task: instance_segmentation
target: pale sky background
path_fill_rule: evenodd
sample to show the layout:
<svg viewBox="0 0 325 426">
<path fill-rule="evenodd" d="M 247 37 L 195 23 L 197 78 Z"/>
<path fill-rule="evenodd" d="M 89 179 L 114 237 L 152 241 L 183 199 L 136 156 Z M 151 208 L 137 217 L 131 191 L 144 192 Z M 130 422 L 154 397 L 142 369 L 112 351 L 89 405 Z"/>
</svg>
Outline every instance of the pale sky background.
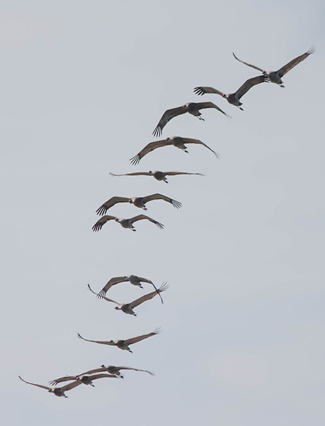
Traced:
<svg viewBox="0 0 325 426">
<path fill-rule="evenodd" d="M 324 261 L 324 67 L 325 1 L 149 1 L 4 1 L 0 3 L 1 105 L 2 261 L 2 382 L 1 393 L 3 425 L 148 425 L 296 426 L 325 424 Z M 88 281 L 98 292 L 110 277 L 133 274 L 150 278 L 158 285 L 167 280 L 170 288 L 164 295 L 164 306 L 157 298 L 137 308 L 137 318 L 115 311 L 112 305 L 98 300 L 87 289 Z M 161 201 L 148 204 L 148 214 L 166 225 L 162 231 L 150 223 L 138 222 L 135 233 L 108 222 L 98 234 L 90 231 L 97 218 L 95 210 L 111 196 L 139 196 L 160 192 L 183 203 L 180 211 Z M 178 135 L 200 139 L 221 154 L 219 161 L 204 147 L 189 145 L 189 155 L 170 147 L 152 152 L 135 168 L 127 161 L 153 139 L 152 132 L 165 109 L 210 99 L 232 116 L 230 121 L 215 110 L 203 110 L 204 123 L 189 115 L 177 117 L 165 126 L 163 137 Z M 284 77 L 285 90 L 271 84 L 259 85 L 243 97 L 244 113 L 216 95 L 195 96 L 193 87 L 206 84 L 230 93 L 257 72 L 233 60 L 232 50 L 242 59 L 270 70 L 277 69 L 314 45 L 317 51 Z M 95 389 L 83 385 L 69 392 L 67 400 L 19 382 L 18 374 L 30 381 L 46 385 L 50 379 L 91 369 L 105 363 L 154 370 L 155 376 L 127 371 L 124 380 L 97 380 Z M 105 340 L 127 338 L 151 331 L 161 325 L 163 333 L 132 346 L 134 353 L 81 341 L 76 332 L 90 339 Z M 204 177 L 170 177 L 168 185 L 147 177 L 115 178 L 108 174 L 136 171 L 175 170 L 206 173 Z M 123 283 L 110 291 L 111 298 L 127 303 L 146 292 Z M 142 212 L 133 206 L 120 204 L 108 213 L 127 218 Z"/>
</svg>

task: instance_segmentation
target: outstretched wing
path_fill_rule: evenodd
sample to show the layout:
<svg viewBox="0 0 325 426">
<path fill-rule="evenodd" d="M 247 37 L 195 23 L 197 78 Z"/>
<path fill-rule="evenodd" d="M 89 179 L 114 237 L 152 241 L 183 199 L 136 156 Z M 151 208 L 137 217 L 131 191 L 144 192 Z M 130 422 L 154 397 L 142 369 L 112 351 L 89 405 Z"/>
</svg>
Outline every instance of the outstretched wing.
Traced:
<svg viewBox="0 0 325 426">
<path fill-rule="evenodd" d="M 267 79 L 265 75 L 261 75 L 248 79 L 236 92 L 236 97 L 239 99 L 249 90 L 254 86 L 261 83 L 265 82 Z"/>
<path fill-rule="evenodd" d="M 211 102 L 201 102 L 196 104 L 199 110 L 204 109 L 212 108 L 216 109 L 223 114 L 228 117 L 230 116 L 226 113 L 219 107 L 215 104 Z"/>
<path fill-rule="evenodd" d="M 124 174 L 114 174 L 110 172 L 110 175 L 115 176 L 150 176 L 150 173 L 148 172 L 135 172 Z"/>
<path fill-rule="evenodd" d="M 62 387 L 58 388 L 59 389 L 63 392 L 63 393 L 76 387 L 82 384 L 82 382 L 78 379 Z"/>
<path fill-rule="evenodd" d="M 264 70 L 256 66 L 245 62 L 239 59 L 234 53 L 233 51 L 232 53 L 233 55 L 236 60 L 244 64 L 261 72 L 264 74 L 266 74 L 268 73 Z"/>
<path fill-rule="evenodd" d="M 79 338 L 85 341 L 95 343 L 108 345 L 113 346 L 117 345 L 116 344 L 116 343 L 112 341 L 98 341 L 86 339 L 81 336 L 79 332 L 78 334 L 77 334 Z"/>
<path fill-rule="evenodd" d="M 93 226 L 92 229 L 95 233 L 96 232 L 102 229 L 103 225 L 108 221 L 117 219 L 116 218 L 115 216 L 105 215 L 106 216 L 102 216 Z"/>
<path fill-rule="evenodd" d="M 92 381 L 95 380 L 102 378 L 117 378 L 116 375 L 108 374 L 100 373 L 102 374 L 94 374 L 91 378 Z"/>
<path fill-rule="evenodd" d="M 66 381 L 72 380 L 76 380 L 77 376 L 64 376 L 66 377 L 62 377 L 49 382 L 51 385 L 55 386 L 59 383 Z"/>
<path fill-rule="evenodd" d="M 156 291 L 151 292 L 129 303 L 129 305 L 132 309 L 148 300 L 152 299 L 154 297 L 158 294 L 168 289 L 168 286 L 166 282 L 162 284 L 158 290 Z"/>
<path fill-rule="evenodd" d="M 187 112 L 187 109 L 182 106 L 166 110 L 162 116 L 158 124 L 154 130 L 153 135 L 157 137 L 160 136 L 165 125 L 173 118 L 179 115 L 183 114 Z"/>
<path fill-rule="evenodd" d="M 143 335 L 132 338 L 125 340 L 124 341 L 126 345 L 128 345 L 139 342 L 140 341 L 155 335 L 159 333 L 160 332 L 160 328 L 157 328 L 157 329 L 150 333 Z"/>
<path fill-rule="evenodd" d="M 200 173 L 181 172 L 173 171 L 169 171 L 164 173 L 168 176 L 185 175 L 197 175 L 204 176 L 204 174 Z"/>
<path fill-rule="evenodd" d="M 116 196 L 111 198 L 101 205 L 96 211 L 97 214 L 102 216 L 102 215 L 106 214 L 107 210 L 113 206 L 118 203 L 125 203 L 129 202 L 130 199 L 125 197 L 120 197 Z"/>
<path fill-rule="evenodd" d="M 135 156 L 130 159 L 130 163 L 134 165 L 137 165 L 144 156 L 150 152 L 158 148 L 169 145 L 172 145 L 172 141 L 169 139 L 165 139 L 163 140 L 155 141 L 148 144 Z"/>
<path fill-rule="evenodd" d="M 164 225 L 157 221 L 146 215 L 141 214 L 129 219 L 133 223 L 140 220 L 148 220 L 156 225 L 160 228 L 163 229 L 164 227 Z"/>
<path fill-rule="evenodd" d="M 200 144 L 204 146 L 212 152 L 213 152 L 216 157 L 219 158 L 219 155 L 207 145 L 201 141 L 196 139 L 184 138 L 184 143 L 189 144 Z"/>
<path fill-rule="evenodd" d="M 226 96 L 224 93 L 212 87 L 200 86 L 194 88 L 194 93 L 196 93 L 198 95 L 208 94 L 210 93 L 217 94 L 221 96 Z"/>
<path fill-rule="evenodd" d="M 115 301 L 104 296 L 101 296 L 101 298 L 109 302 L 115 303 L 116 305 L 121 306 L 122 306 L 122 305 Z M 91 292 L 97 296 L 99 295 L 94 291 L 91 288 L 89 284 L 88 283 L 88 287 Z"/>
<path fill-rule="evenodd" d="M 115 367 L 118 368 L 120 370 L 131 370 L 140 372 L 144 372 L 150 374 L 150 375 L 154 375 L 155 373 L 152 372 L 147 370 L 133 368 L 131 367 L 118 366 L 120 367 Z"/>
<path fill-rule="evenodd" d="M 180 208 L 182 205 L 181 203 L 166 196 L 158 193 L 143 197 L 144 203 L 155 200 L 163 200 L 171 204 L 176 208 Z"/>
<path fill-rule="evenodd" d="M 98 294 L 98 297 L 104 297 L 108 290 L 113 286 L 119 283 L 128 281 L 127 277 L 123 276 L 124 277 L 117 277 L 111 278 L 101 290 Z"/>
<path fill-rule="evenodd" d="M 32 383 L 25 380 L 20 376 L 18 376 L 20 380 L 28 384 L 42 388 L 47 390 L 51 390 L 51 388 L 43 385 Z"/>
<path fill-rule="evenodd" d="M 314 47 L 312 48 L 303 54 L 299 56 L 292 60 L 277 71 L 278 75 L 281 77 L 285 75 L 287 73 L 293 68 L 308 57 L 309 55 L 314 53 L 315 52 L 315 48 Z"/>
</svg>

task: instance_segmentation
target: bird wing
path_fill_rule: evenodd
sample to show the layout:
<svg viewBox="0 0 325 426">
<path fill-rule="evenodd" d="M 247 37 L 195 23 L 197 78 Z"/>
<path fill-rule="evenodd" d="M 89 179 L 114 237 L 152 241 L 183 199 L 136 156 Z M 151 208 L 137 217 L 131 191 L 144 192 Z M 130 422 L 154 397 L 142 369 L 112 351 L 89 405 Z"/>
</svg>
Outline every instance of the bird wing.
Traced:
<svg viewBox="0 0 325 426">
<path fill-rule="evenodd" d="M 172 145 L 172 141 L 168 139 L 164 139 L 164 140 L 155 141 L 151 142 L 144 147 L 138 154 L 130 159 L 131 164 L 135 165 L 138 164 L 143 157 L 150 152 L 160 147 L 166 146 L 168 145 Z"/>
<path fill-rule="evenodd" d="M 106 374 L 102 373 L 100 374 L 96 374 L 92 376 L 91 377 L 92 382 L 94 380 L 96 380 L 102 378 L 117 378 L 116 376 L 111 374 Z"/>
<path fill-rule="evenodd" d="M 104 297 L 104 296 L 111 287 L 119 283 L 127 281 L 126 277 L 124 276 L 122 277 L 115 277 L 110 279 L 98 294 L 99 297 Z"/>
<path fill-rule="evenodd" d="M 201 102 L 196 104 L 198 108 L 199 109 L 203 109 L 212 108 L 216 109 L 223 114 L 228 117 L 230 116 L 226 113 L 220 108 L 215 104 L 211 102 Z"/>
<path fill-rule="evenodd" d="M 150 333 L 143 335 L 132 338 L 125 340 L 124 339 L 125 344 L 129 345 L 135 343 L 136 343 L 140 341 L 155 335 L 159 333 L 160 331 L 160 329 L 158 327 L 157 329 Z"/>
<path fill-rule="evenodd" d="M 224 93 L 212 87 L 200 86 L 196 87 L 195 87 L 193 91 L 198 95 L 201 95 L 209 93 L 217 94 L 221 96 L 226 96 Z"/>
<path fill-rule="evenodd" d="M 182 172 L 172 171 L 168 171 L 170 172 L 166 172 L 164 173 L 168 176 L 183 175 L 197 175 L 204 176 L 204 174 L 198 173 Z"/>
<path fill-rule="evenodd" d="M 118 366 L 120 367 L 116 367 L 120 370 L 130 370 L 142 372 L 145 372 L 151 375 L 152 375 L 156 374 L 152 372 L 147 370 L 133 368 L 131 367 Z"/>
<path fill-rule="evenodd" d="M 237 98 L 240 99 L 249 89 L 258 84 L 262 83 L 266 81 L 266 77 L 265 75 L 261 75 L 248 79 L 235 93 Z"/>
<path fill-rule="evenodd" d="M 281 77 L 285 75 L 287 73 L 293 68 L 309 56 L 309 55 L 314 53 L 315 52 L 315 48 L 314 47 L 312 48 L 303 54 L 299 56 L 292 60 L 277 71 L 277 74 Z"/>
<path fill-rule="evenodd" d="M 219 158 L 219 155 L 207 145 L 201 141 L 197 139 L 184 138 L 184 143 L 189 144 L 200 144 L 204 146 L 212 152 L 213 152 L 216 157 Z"/>
<path fill-rule="evenodd" d="M 168 289 L 168 286 L 166 282 L 162 284 L 160 288 L 155 291 L 149 293 L 129 303 L 129 305 L 132 309 L 148 300 L 152 299 L 154 297 L 158 294 Z"/>
<path fill-rule="evenodd" d="M 122 306 L 122 305 L 115 301 L 104 296 L 99 297 L 106 300 L 106 301 L 114 303 L 118 305 L 118 306 Z M 91 292 L 97 296 L 99 295 L 94 291 L 91 288 L 89 284 L 88 283 L 88 287 Z"/>
<path fill-rule="evenodd" d="M 111 198 L 101 205 L 96 211 L 97 214 L 103 216 L 105 213 L 106 215 L 107 210 L 113 206 L 118 203 L 126 203 L 130 201 L 130 199 L 125 197 L 122 197 L 116 196 Z"/>
<path fill-rule="evenodd" d="M 63 377 L 53 380 L 49 382 L 52 386 L 56 386 L 59 383 L 66 381 L 72 380 L 76 380 L 76 377 L 78 376 L 67 376 Z"/>
<path fill-rule="evenodd" d="M 157 137 L 160 136 L 165 125 L 173 118 L 179 115 L 183 114 L 187 112 L 187 109 L 183 106 L 179 107 L 178 107 L 166 110 L 162 116 L 158 124 L 154 130 L 152 134 Z"/>
<path fill-rule="evenodd" d="M 148 176 L 151 174 L 148 172 L 135 172 L 124 174 L 114 174 L 110 172 L 110 175 L 115 176 L 141 176 L 139 175 L 144 176 Z"/>
<path fill-rule="evenodd" d="M 143 196 L 144 203 L 146 203 L 153 200 L 163 200 L 173 205 L 174 207 L 179 208 L 183 205 L 181 203 L 166 196 L 158 193 L 157 193 L 144 197 Z"/>
<path fill-rule="evenodd" d="M 86 339 L 84 338 L 78 333 L 78 337 L 85 341 L 90 342 L 101 344 L 109 345 L 111 346 L 115 346 L 116 344 L 115 342 L 111 341 L 98 341 Z"/>
<path fill-rule="evenodd" d="M 42 388 L 47 390 L 51 390 L 51 388 L 43 385 L 32 383 L 25 380 L 20 376 L 19 377 L 18 375 L 19 379 L 28 384 Z"/>
<path fill-rule="evenodd" d="M 156 225 L 160 228 L 163 229 L 164 227 L 164 225 L 157 221 L 146 215 L 141 214 L 129 219 L 133 223 L 140 220 L 148 220 Z"/>
<path fill-rule="evenodd" d="M 76 387 L 82 384 L 82 382 L 78 379 L 62 387 L 58 388 L 59 389 L 63 392 L 63 393 Z"/>
<path fill-rule="evenodd" d="M 264 70 L 256 66 L 245 62 L 239 59 L 234 53 L 235 52 L 232 52 L 235 59 L 240 62 L 244 64 L 261 72 L 264 74 L 266 74 L 268 73 Z"/>
<path fill-rule="evenodd" d="M 93 226 L 92 229 L 95 233 L 96 232 L 102 229 L 103 225 L 108 221 L 117 219 L 116 218 L 115 216 L 105 215 L 106 216 L 102 216 Z"/>
</svg>

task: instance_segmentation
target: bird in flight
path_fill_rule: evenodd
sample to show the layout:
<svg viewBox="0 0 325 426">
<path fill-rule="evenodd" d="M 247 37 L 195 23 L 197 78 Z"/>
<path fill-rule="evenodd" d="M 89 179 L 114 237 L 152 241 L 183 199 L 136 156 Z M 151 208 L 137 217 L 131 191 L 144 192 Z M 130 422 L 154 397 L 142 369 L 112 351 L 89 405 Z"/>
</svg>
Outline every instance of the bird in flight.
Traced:
<svg viewBox="0 0 325 426">
<path fill-rule="evenodd" d="M 129 282 L 133 285 L 143 288 L 141 282 L 143 282 L 151 284 L 157 290 L 156 286 L 154 284 L 151 280 L 134 275 L 130 275 L 128 276 L 124 276 L 111 278 L 100 291 L 101 292 L 97 293 L 97 297 L 101 298 L 105 296 L 108 290 L 113 286 L 123 282 Z"/>
<path fill-rule="evenodd" d="M 171 204 L 176 208 L 180 208 L 182 205 L 181 203 L 166 196 L 158 193 L 152 194 L 147 196 L 141 197 L 132 197 L 134 198 L 122 197 L 116 196 L 111 198 L 101 205 L 96 211 L 97 214 L 102 216 L 102 215 L 106 214 L 107 210 L 113 206 L 118 203 L 129 203 L 135 206 L 144 210 L 147 210 L 146 203 L 156 200 L 162 200 Z"/>
<path fill-rule="evenodd" d="M 151 176 L 155 178 L 155 179 L 159 181 L 163 181 L 166 183 L 168 183 L 166 176 L 187 175 L 195 175 L 204 176 L 203 174 L 199 173 L 182 172 L 172 171 L 165 171 L 167 172 L 159 171 L 149 171 L 147 172 L 135 172 L 123 174 L 116 174 L 110 173 L 110 175 L 115 176 Z"/>
<path fill-rule="evenodd" d="M 150 152 L 158 148 L 166 146 L 173 146 L 184 151 L 184 152 L 188 153 L 187 148 L 185 144 L 197 144 L 202 145 L 211 151 L 218 159 L 218 154 L 203 142 L 197 139 L 186 138 L 177 136 L 171 138 L 167 138 L 162 140 L 151 142 L 144 147 L 139 153 L 130 159 L 131 164 L 137 165 L 144 156 Z"/>
<path fill-rule="evenodd" d="M 285 87 L 281 78 L 297 65 L 304 60 L 310 55 L 316 51 L 314 47 L 309 50 L 303 54 L 295 58 L 285 65 L 276 71 L 268 72 L 261 68 L 243 61 L 241 60 L 233 53 L 234 58 L 238 61 L 244 64 L 261 72 L 265 76 L 267 80 L 278 85 L 283 88 Z"/>
<path fill-rule="evenodd" d="M 111 346 L 115 346 L 122 350 L 126 350 L 132 353 L 131 348 L 130 350 L 129 345 L 136 343 L 145 339 L 153 336 L 159 333 L 160 332 L 160 328 L 156 328 L 153 332 L 146 334 L 127 339 L 123 340 L 119 340 L 99 341 L 86 339 L 84 338 L 78 333 L 78 337 L 85 341 L 95 343 L 107 345 Z"/>
<path fill-rule="evenodd" d="M 69 384 L 62 387 L 50 387 L 42 385 L 29 382 L 25 380 L 20 376 L 18 376 L 20 380 L 30 385 L 42 388 L 55 395 L 59 397 L 63 397 L 67 398 L 69 397 L 65 395 L 65 391 L 66 392 L 82 384 L 81 380 L 76 380 Z"/>
<path fill-rule="evenodd" d="M 121 370 L 130 370 L 149 373 L 151 376 L 155 374 L 147 370 L 143 370 L 130 367 L 118 366 L 114 366 L 110 365 L 108 366 L 102 365 L 100 368 L 94 369 L 88 371 L 75 376 L 66 376 L 58 378 L 50 382 L 51 385 L 55 386 L 59 383 L 72 380 L 76 380 L 78 379 L 82 381 L 82 383 L 87 384 L 94 386 L 91 381 L 104 377 L 109 377 L 114 378 L 118 377 L 120 378 L 124 378 L 120 371 Z M 102 375 L 99 377 L 98 373 L 102 373 L 107 371 L 109 374 Z"/>
<path fill-rule="evenodd" d="M 263 74 L 262 76 L 258 76 L 247 80 L 236 92 L 230 94 L 226 94 L 212 87 L 208 87 L 200 86 L 194 88 L 194 92 L 198 95 L 202 95 L 208 93 L 218 94 L 223 97 L 231 104 L 238 107 L 241 110 L 243 110 L 242 106 L 242 102 L 240 100 L 243 95 L 250 89 L 254 86 L 261 83 L 266 82 L 266 78 Z"/>
<path fill-rule="evenodd" d="M 164 228 L 164 225 L 148 216 L 142 214 L 131 218 L 125 219 L 121 219 L 114 216 L 106 215 L 102 216 L 93 226 L 92 229 L 95 233 L 96 232 L 102 229 L 103 225 L 107 222 L 111 220 L 113 220 L 119 223 L 123 228 L 130 229 L 133 231 L 137 231 L 136 230 L 133 225 L 134 222 L 142 220 L 147 220 L 153 223 L 157 226 L 162 229 Z"/>
<path fill-rule="evenodd" d="M 149 293 L 129 303 L 125 304 L 121 304 L 105 296 L 101 297 L 106 301 L 111 302 L 117 305 L 115 308 L 116 310 L 120 310 L 127 314 L 131 315 L 136 316 L 136 314 L 133 309 L 146 301 L 150 300 L 154 297 L 166 290 L 168 289 L 168 287 L 167 283 L 163 283 L 157 290 Z M 92 290 L 89 284 L 88 283 L 88 287 L 90 291 L 96 295 L 98 294 Z M 162 304 L 163 302 L 161 298 Z"/>
<path fill-rule="evenodd" d="M 157 137 L 161 135 L 163 129 L 168 122 L 175 117 L 183 114 L 188 113 L 196 117 L 200 120 L 204 120 L 200 111 L 202 109 L 212 108 L 217 110 L 226 116 L 228 116 L 224 111 L 212 102 L 206 102 L 196 103 L 192 102 L 175 108 L 169 109 L 165 111 L 156 127 L 153 132 L 153 135 Z"/>
</svg>

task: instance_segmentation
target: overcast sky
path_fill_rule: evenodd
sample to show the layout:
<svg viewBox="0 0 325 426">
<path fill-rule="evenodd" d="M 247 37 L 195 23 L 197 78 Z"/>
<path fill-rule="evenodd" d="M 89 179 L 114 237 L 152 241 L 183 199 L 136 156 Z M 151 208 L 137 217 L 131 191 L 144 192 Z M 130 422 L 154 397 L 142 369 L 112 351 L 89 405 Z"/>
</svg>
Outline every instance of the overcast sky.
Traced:
<svg viewBox="0 0 325 426">
<path fill-rule="evenodd" d="M 2 285 L 2 380 L 1 395 L 3 424 L 15 426 L 26 425 L 153 425 L 287 426 L 324 425 L 324 314 L 324 177 L 324 1 L 221 1 L 203 0 L 35 1 L 1 0 L 0 9 L 1 91 L 0 106 L 2 209 L 1 231 Z M 88 292 L 87 282 L 98 292 L 111 277 L 134 274 L 149 278 L 158 286 L 166 280 L 169 285 L 162 305 L 157 297 L 137 308 L 137 317 L 128 316 Z M 124 229 L 114 222 L 108 222 L 98 234 L 90 230 L 98 218 L 94 210 L 112 196 L 141 196 L 159 192 L 183 203 L 179 211 L 163 201 L 149 202 L 147 214 L 165 225 L 163 231 L 146 221 L 136 223 L 137 233 Z M 191 101 L 213 101 L 233 118 L 228 119 L 215 110 L 203 110 L 204 122 L 187 114 L 176 118 L 165 126 L 162 137 L 179 136 L 198 138 L 220 154 L 220 160 L 202 146 L 190 145 L 188 154 L 169 146 L 150 153 L 134 168 L 128 160 L 154 139 L 152 132 L 164 111 Z M 243 112 L 216 95 L 196 96 L 192 88 L 203 84 L 231 94 L 257 72 L 234 60 L 232 53 L 267 70 L 276 70 L 314 45 L 317 51 L 284 77 L 285 89 L 272 84 L 261 84 L 243 96 Z M 154 371 L 156 376 L 126 371 L 124 380 L 97 380 L 95 388 L 81 386 L 69 392 L 67 400 L 20 382 L 17 375 L 40 385 L 60 376 L 80 373 L 104 364 L 124 365 Z M 88 339 L 103 340 L 127 338 L 153 331 L 159 325 L 163 332 L 132 347 L 134 354 L 111 347 L 87 343 L 77 338 L 78 332 Z M 170 177 L 168 185 L 148 177 L 113 177 L 108 174 L 150 170 L 174 170 L 205 173 L 205 176 Z M 152 290 L 148 285 L 142 290 L 124 283 L 110 290 L 108 296 L 124 304 Z M 142 213 L 135 206 L 119 204 L 107 213 L 126 218 Z"/>
</svg>

